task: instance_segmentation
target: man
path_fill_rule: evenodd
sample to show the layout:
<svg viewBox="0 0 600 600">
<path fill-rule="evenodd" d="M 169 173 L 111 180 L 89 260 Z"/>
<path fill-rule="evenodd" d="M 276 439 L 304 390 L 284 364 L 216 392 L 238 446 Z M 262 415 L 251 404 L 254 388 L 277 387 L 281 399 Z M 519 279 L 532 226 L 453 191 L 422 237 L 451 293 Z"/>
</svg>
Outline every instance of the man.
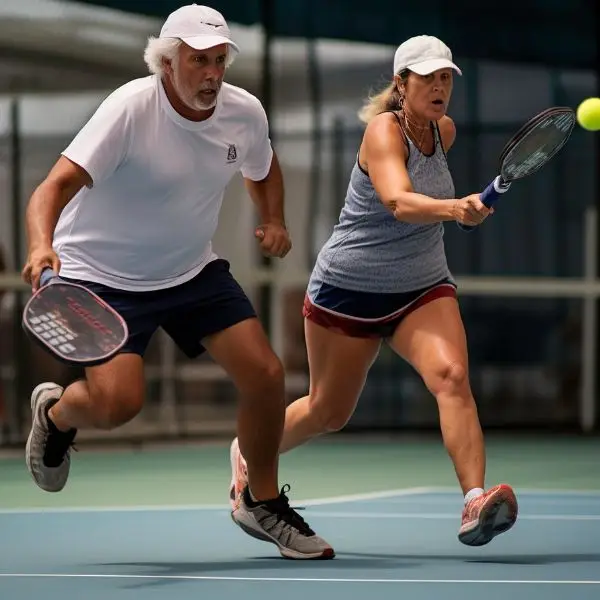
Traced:
<svg viewBox="0 0 600 600">
<path fill-rule="evenodd" d="M 33 423 L 26 450 L 27 463 L 35 483 L 45 491 L 61 491 L 69 474 L 70 448 L 79 428 L 113 429 L 136 417 L 144 402 L 143 356 L 149 340 L 158 327 L 162 327 L 190 358 L 207 351 L 231 376 L 241 395 L 237 431 L 248 465 L 249 489 L 232 513 L 235 522 L 250 535 L 277 545 L 282 555 L 293 558 L 330 558 L 334 552 L 290 507 L 284 488 L 278 490 L 278 452 L 285 411 L 283 368 L 272 350 L 247 297 L 229 272 L 229 264 L 212 253 L 211 245 L 225 188 L 233 175 L 240 171 L 263 222 L 255 234 L 265 255 L 283 258 L 292 248 L 284 219 L 282 173 L 270 143 L 266 116 L 260 102 L 246 91 L 223 82 L 225 71 L 239 50 L 221 13 L 207 7 L 189 4 L 169 15 L 158 39 L 150 39 L 144 55 L 152 76 L 131 81 L 108 96 L 67 148 L 31 198 L 26 214 L 29 254 L 22 276 L 37 289 L 41 270 L 49 265 L 65 279 L 85 284 L 116 309 L 127 320 L 130 336 L 122 352 L 106 364 L 86 369 L 85 378 L 63 388 L 53 383 L 42 383 L 32 393 Z"/>
</svg>

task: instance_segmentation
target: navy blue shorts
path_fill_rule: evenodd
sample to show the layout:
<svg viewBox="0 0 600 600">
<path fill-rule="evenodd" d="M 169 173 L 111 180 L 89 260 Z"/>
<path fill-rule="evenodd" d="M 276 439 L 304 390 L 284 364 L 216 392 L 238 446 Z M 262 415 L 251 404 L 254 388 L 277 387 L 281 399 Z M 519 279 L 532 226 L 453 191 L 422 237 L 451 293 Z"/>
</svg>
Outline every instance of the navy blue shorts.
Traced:
<svg viewBox="0 0 600 600">
<path fill-rule="evenodd" d="M 365 338 L 390 338 L 404 318 L 420 307 L 441 297 L 456 297 L 456 285 L 448 279 L 444 279 L 432 286 L 406 293 L 376 293 L 348 290 L 322 283 L 315 297 L 311 300 L 306 294 L 303 307 L 303 316 L 321 326 L 346 336 Z"/>
<path fill-rule="evenodd" d="M 252 304 L 229 270 L 230 263 L 223 259 L 217 259 L 207 264 L 201 272 L 189 281 L 174 287 L 160 290 L 135 292 L 115 289 L 98 283 L 62 278 L 68 281 L 74 281 L 90 289 L 122 315 L 129 329 L 129 338 L 121 352 L 143 355 L 151 338 L 158 328 L 162 327 L 181 350 L 191 359 L 206 351 L 200 340 L 247 319 L 257 317 Z"/>
</svg>

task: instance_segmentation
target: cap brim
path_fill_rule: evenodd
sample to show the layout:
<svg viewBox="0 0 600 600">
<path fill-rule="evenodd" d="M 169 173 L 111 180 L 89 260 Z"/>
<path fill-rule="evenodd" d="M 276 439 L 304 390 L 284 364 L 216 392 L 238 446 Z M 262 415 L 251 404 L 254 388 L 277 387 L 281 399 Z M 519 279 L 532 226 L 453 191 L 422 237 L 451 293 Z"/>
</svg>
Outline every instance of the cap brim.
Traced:
<svg viewBox="0 0 600 600">
<path fill-rule="evenodd" d="M 208 35 L 204 35 L 202 36 L 198 36 L 181 38 L 183 42 L 196 50 L 203 50 L 224 44 L 229 45 L 236 53 L 240 52 L 239 46 L 227 37 L 215 35 L 214 36 Z"/>
<path fill-rule="evenodd" d="M 408 65 L 407 68 L 419 75 L 427 75 L 441 69 L 450 68 L 456 71 L 461 76 L 462 72 L 457 65 L 447 59 L 441 58 L 439 59 L 433 59 L 420 62 L 412 65 Z"/>
</svg>

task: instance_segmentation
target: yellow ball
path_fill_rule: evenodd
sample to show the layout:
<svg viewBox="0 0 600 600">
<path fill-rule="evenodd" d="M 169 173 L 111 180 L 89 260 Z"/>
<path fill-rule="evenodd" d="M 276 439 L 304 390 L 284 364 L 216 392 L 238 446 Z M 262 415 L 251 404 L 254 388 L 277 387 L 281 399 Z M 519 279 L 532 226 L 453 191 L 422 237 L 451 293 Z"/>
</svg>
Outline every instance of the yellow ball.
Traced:
<svg viewBox="0 0 600 600">
<path fill-rule="evenodd" d="M 581 102 L 577 109 L 577 119 L 580 126 L 589 131 L 596 131 L 600 130 L 600 98 L 596 97 L 590 97 Z"/>
</svg>

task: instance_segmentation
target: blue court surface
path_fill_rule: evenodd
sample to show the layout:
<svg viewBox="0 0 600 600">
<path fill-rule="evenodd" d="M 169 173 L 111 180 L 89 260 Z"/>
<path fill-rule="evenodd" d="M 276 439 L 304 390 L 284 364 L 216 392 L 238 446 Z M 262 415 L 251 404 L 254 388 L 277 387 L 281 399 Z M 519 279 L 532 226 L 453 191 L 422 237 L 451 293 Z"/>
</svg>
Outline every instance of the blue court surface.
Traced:
<svg viewBox="0 0 600 600">
<path fill-rule="evenodd" d="M 325 598 L 417 600 L 444 597 L 464 599 L 600 599 L 600 493 L 518 491 L 521 513 L 515 528 L 481 549 L 462 546 L 456 538 L 462 499 L 456 491 L 420 488 L 305 502 L 303 517 L 336 548 L 337 558 L 331 561 L 291 561 L 280 558 L 275 547 L 249 538 L 231 522 L 227 506 L 102 508 L 86 508 L 37 511 L 7 510 L 0 513 L 0 596 L 1 600 L 58 599 L 104 600 L 161 599 L 175 600 L 241 598 L 300 600 Z"/>
</svg>

